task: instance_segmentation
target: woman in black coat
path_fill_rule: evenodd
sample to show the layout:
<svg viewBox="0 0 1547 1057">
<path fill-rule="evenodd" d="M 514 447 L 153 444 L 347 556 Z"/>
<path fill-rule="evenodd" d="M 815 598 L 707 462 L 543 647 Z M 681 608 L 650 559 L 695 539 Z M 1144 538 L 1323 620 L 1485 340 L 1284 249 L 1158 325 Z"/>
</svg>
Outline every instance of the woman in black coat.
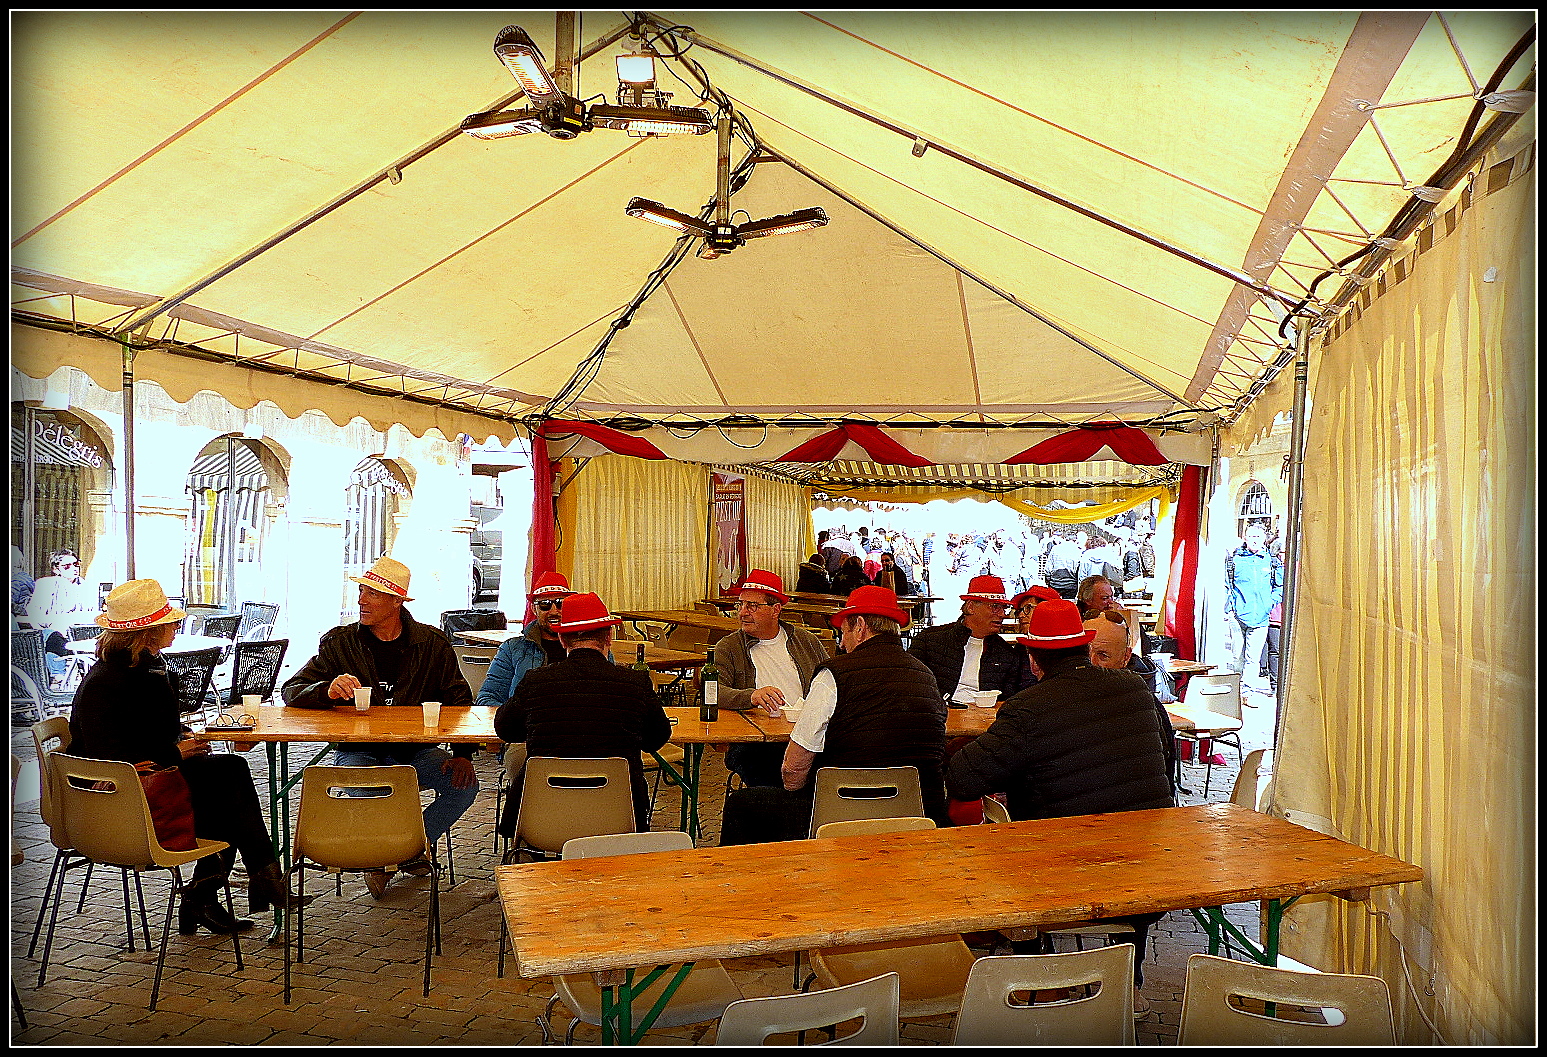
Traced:
<svg viewBox="0 0 1547 1057">
<path fill-rule="evenodd" d="M 187 614 L 170 605 L 156 580 L 133 580 L 120 585 L 106 598 L 106 612 L 95 621 L 106 630 L 96 639 L 97 660 L 82 681 L 75 695 L 70 720 L 72 756 L 179 767 L 190 789 L 197 837 L 230 843 L 227 851 L 199 859 L 179 909 L 179 931 L 188 935 L 202 926 L 213 932 L 227 934 L 253 928 L 252 919 L 235 917 L 217 900 L 238 850 L 249 875 L 249 902 L 252 910 L 296 906 L 273 850 L 246 759 L 236 754 L 211 755 L 209 742 L 183 738 L 179 701 L 161 657 Z"/>
<path fill-rule="evenodd" d="M 811 593 L 824 594 L 830 592 L 831 587 L 824 563 L 819 554 L 813 554 L 808 561 L 801 563 L 798 580 L 795 589 L 796 593 Z"/>
<path fill-rule="evenodd" d="M 831 590 L 833 594 L 847 596 L 858 587 L 872 584 L 872 580 L 865 574 L 862 561 L 857 557 L 849 556 L 843 562 L 837 574 L 833 578 Z"/>
</svg>

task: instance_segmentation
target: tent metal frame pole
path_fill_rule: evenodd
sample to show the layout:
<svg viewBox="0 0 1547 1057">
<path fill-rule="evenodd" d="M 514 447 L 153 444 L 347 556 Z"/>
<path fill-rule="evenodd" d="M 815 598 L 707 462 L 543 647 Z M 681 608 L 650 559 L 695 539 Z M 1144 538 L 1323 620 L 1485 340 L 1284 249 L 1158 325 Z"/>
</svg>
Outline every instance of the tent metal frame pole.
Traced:
<svg viewBox="0 0 1547 1057">
<path fill-rule="evenodd" d="M 1308 398 L 1308 335 L 1297 328 L 1294 391 L 1291 435 L 1289 488 L 1285 538 L 1285 576 L 1283 591 L 1274 730 L 1274 750 L 1277 755 L 1292 668 L 1295 637 L 1294 625 L 1302 533 L 1304 456 Z"/>
<path fill-rule="evenodd" d="M 134 359 L 136 354 L 126 340 L 121 343 L 122 355 L 122 402 L 124 426 L 124 481 L 126 561 L 125 566 L 125 580 L 136 580 L 135 508 L 135 422 L 134 399 Z"/>
</svg>

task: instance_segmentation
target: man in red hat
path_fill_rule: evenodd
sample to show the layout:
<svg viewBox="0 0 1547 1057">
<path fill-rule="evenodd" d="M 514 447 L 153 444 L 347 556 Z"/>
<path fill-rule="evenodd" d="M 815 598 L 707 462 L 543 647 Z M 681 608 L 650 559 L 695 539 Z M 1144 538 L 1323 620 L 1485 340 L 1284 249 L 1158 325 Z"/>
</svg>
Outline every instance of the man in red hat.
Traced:
<svg viewBox="0 0 1547 1057">
<path fill-rule="evenodd" d="M 495 714 L 495 733 L 506 742 L 525 742 L 530 756 L 578 759 L 621 757 L 629 761 L 637 828 L 641 833 L 649 830 L 649 794 L 640 759 L 641 752 L 657 750 L 670 739 L 671 727 L 648 674 L 609 661 L 614 627 L 622 623 L 593 592 L 567 595 L 562 618 L 554 627 L 567 654 L 564 660 L 530 670 Z M 515 804 L 508 811 L 514 818 Z"/>
<path fill-rule="evenodd" d="M 526 673 L 536 667 L 563 660 L 565 653 L 555 629 L 561 619 L 564 601 L 574 594 L 564 576 L 556 571 L 541 574 L 527 596 L 536 618 L 523 627 L 521 634 L 506 640 L 495 653 L 477 697 L 477 704 L 496 708 L 504 704 Z"/>
<path fill-rule="evenodd" d="M 908 619 L 891 591 L 874 585 L 855 589 L 846 606 L 830 619 L 841 634 L 843 653 L 820 664 L 785 752 L 782 768 L 783 788 L 751 787 L 735 790 L 726 801 L 721 845 L 805 838 L 808 834 L 813 792 L 811 777 L 822 766 L 859 767 L 914 766 L 919 770 L 925 812 L 940 825 L 948 824 L 941 775 L 945 746 L 945 707 L 930 669 L 901 648 L 900 631 Z"/>
<path fill-rule="evenodd" d="M 1041 602 L 1059 600 L 1060 596 L 1056 590 L 1042 585 L 1035 585 L 1016 595 L 1011 601 L 1017 621 L 1017 630 L 1023 634 L 1027 631 L 1031 614 Z"/>
<path fill-rule="evenodd" d="M 358 584 L 359 622 L 331 629 L 320 638 L 317 654 L 283 685 L 281 693 L 287 707 L 326 708 L 352 700 L 356 688 L 372 688 L 372 705 L 420 707 L 424 701 L 440 701 L 445 707 L 468 707 L 474 702 L 449 641 L 439 628 L 418 623 L 406 609 L 411 570 L 391 557 L 381 557 L 363 575 L 349 577 Z M 337 746 L 336 759 L 340 766 L 414 765 L 421 790 L 433 791 L 436 797 L 424 810 L 426 839 L 431 848 L 474 802 L 479 788 L 472 760 L 477 744 L 455 744 L 451 754 L 434 743 L 348 743 Z M 393 875 L 371 870 L 364 876 L 371 895 L 380 899 Z M 421 876 L 430 872 L 430 864 L 422 859 L 404 867 L 406 872 Z"/>
<path fill-rule="evenodd" d="M 715 661 L 720 670 L 719 707 L 743 712 L 755 708 L 769 715 L 778 716 L 785 705 L 799 706 L 805 699 L 817 666 L 829 658 L 823 643 L 803 628 L 781 621 L 782 608 L 790 600 L 777 573 L 753 569 L 738 587 L 739 602 L 736 613 L 740 628 L 715 643 Z M 736 743 L 726 751 L 726 766 L 747 785 L 780 786 L 780 770 L 785 748 L 778 743 Z"/>
<path fill-rule="evenodd" d="M 1166 754 L 1171 729 L 1149 688 L 1136 673 L 1093 665 L 1089 644 L 1097 633 L 1083 625 L 1075 602 L 1060 600 L 1040 603 L 1032 614 L 1029 633 L 1017 640 L 1027 647 L 1038 682 L 1005 702 L 988 731 L 953 754 L 946 767 L 946 787 L 953 801 L 972 802 L 990 793 L 1007 792 L 1007 808 L 1014 821 L 1175 806 Z M 1160 915 L 1127 920 L 1137 928 L 1135 978 L 1140 982 L 1147 926 Z"/>
<path fill-rule="evenodd" d="M 1034 681 L 1024 651 L 1018 650 L 999 633 L 1013 606 L 1000 577 L 984 575 L 972 577 L 963 599 L 962 614 L 958 621 L 925 629 L 915 635 L 908 651 L 923 661 L 933 673 L 943 695 L 959 706 L 969 705 L 978 690 L 995 690 L 1001 702 Z"/>
</svg>

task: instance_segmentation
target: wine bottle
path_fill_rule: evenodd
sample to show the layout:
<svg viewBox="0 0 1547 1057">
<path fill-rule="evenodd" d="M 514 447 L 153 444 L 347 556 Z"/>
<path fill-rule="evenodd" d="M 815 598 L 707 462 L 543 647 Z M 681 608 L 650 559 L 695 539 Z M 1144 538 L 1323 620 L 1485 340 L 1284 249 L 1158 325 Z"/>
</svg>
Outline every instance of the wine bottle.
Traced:
<svg viewBox="0 0 1547 1057">
<path fill-rule="evenodd" d="M 717 721 L 718 715 L 718 689 L 719 673 L 714 661 L 714 649 L 712 645 L 707 648 L 707 660 L 701 671 L 701 696 L 700 719 L 705 722 Z"/>
<path fill-rule="evenodd" d="M 640 642 L 637 646 L 637 654 L 635 662 L 631 665 L 631 669 L 648 672 L 650 670 L 645 658 L 645 652 L 646 648 L 644 643 Z"/>
</svg>

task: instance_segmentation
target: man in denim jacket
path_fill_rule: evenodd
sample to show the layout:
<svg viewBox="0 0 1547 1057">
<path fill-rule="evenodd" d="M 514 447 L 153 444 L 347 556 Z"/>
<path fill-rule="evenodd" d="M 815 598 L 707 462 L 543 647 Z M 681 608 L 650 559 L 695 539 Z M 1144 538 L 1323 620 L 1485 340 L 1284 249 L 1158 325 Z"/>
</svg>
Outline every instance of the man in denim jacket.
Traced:
<svg viewBox="0 0 1547 1057">
<path fill-rule="evenodd" d="M 1245 530 L 1243 546 L 1231 552 L 1225 559 L 1226 594 L 1225 611 L 1227 619 L 1234 619 L 1238 635 L 1235 643 L 1234 668 L 1242 673 L 1242 688 L 1264 693 L 1269 692 L 1261 677 L 1260 666 L 1271 612 L 1283 601 L 1283 563 L 1267 549 L 1267 530 L 1261 524 L 1252 524 Z"/>
</svg>

